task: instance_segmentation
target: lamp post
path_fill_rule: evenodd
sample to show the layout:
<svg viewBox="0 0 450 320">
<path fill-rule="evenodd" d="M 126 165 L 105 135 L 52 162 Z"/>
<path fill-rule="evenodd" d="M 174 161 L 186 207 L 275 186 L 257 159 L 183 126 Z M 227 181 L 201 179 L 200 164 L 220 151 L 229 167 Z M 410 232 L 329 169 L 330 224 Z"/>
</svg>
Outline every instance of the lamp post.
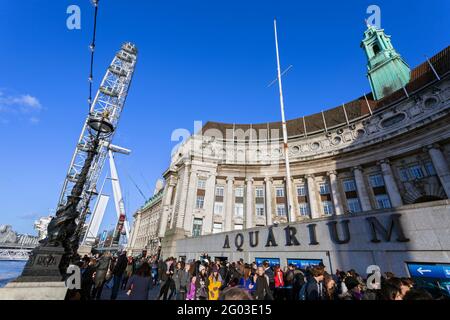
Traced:
<svg viewBox="0 0 450 320">
<path fill-rule="evenodd" d="M 92 164 L 97 154 L 101 140 L 113 133 L 114 129 L 113 125 L 108 121 L 109 115 L 107 111 L 99 115 L 91 114 L 87 121 L 89 129 L 90 143 L 87 151 L 87 155 L 80 173 L 70 195 L 67 198 L 66 204 L 58 209 L 54 218 L 50 221 L 47 231 L 47 237 L 40 241 L 40 245 L 34 249 L 21 275 L 16 281 L 23 282 L 62 281 L 66 273 L 67 268 L 77 253 L 81 230 L 84 223 L 84 219 L 88 209 L 89 201 L 87 201 L 84 208 L 80 208 L 82 212 L 81 216 L 78 208 Z"/>
</svg>

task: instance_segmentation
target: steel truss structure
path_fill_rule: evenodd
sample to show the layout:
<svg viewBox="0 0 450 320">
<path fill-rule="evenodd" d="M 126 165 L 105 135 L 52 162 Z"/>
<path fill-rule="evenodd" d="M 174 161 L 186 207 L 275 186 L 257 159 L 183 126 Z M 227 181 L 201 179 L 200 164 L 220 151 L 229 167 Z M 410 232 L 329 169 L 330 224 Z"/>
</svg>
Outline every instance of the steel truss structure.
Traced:
<svg viewBox="0 0 450 320">
<path fill-rule="evenodd" d="M 78 209 L 81 213 L 83 218 L 83 212 L 90 213 L 89 206 L 92 199 L 97 196 L 96 188 L 99 177 L 101 173 L 115 132 L 121 115 L 132 79 L 137 59 L 137 49 L 135 45 L 131 43 L 124 43 L 121 48 L 115 56 L 107 70 L 94 99 L 88 116 L 85 121 L 62 188 L 58 203 L 58 208 L 65 205 L 67 198 L 78 178 L 88 153 L 92 140 L 89 132 L 88 121 L 91 117 L 97 117 L 101 118 L 103 114 L 108 114 L 108 120 L 113 126 L 114 130 L 112 134 L 102 140 L 97 151 L 94 161 L 89 172 Z"/>
</svg>

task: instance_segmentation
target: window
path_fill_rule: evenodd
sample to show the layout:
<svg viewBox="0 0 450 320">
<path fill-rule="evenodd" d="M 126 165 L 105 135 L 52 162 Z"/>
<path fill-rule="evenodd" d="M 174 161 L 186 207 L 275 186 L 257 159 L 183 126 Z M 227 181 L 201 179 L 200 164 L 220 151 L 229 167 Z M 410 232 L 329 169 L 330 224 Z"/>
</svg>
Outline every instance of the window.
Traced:
<svg viewBox="0 0 450 320">
<path fill-rule="evenodd" d="M 216 202 L 214 205 L 214 214 L 219 215 L 223 214 L 223 210 L 224 206 L 222 202 Z"/>
<path fill-rule="evenodd" d="M 256 197 L 259 198 L 264 198 L 264 189 L 261 187 L 257 187 L 255 193 L 256 191 Z"/>
<path fill-rule="evenodd" d="M 389 198 L 386 194 L 382 194 L 384 195 L 378 195 L 375 197 L 376 201 L 377 209 L 382 209 L 391 208 L 391 204 Z"/>
<path fill-rule="evenodd" d="M 214 223 L 213 226 L 213 233 L 220 233 L 222 230 L 222 223 Z"/>
<path fill-rule="evenodd" d="M 193 223 L 193 228 L 192 235 L 193 237 L 197 237 L 201 235 L 202 231 L 202 229 L 203 219 L 198 218 L 194 218 Z"/>
<path fill-rule="evenodd" d="M 243 204 L 241 203 L 235 203 L 234 210 L 235 208 L 234 212 L 235 216 L 239 216 L 242 217 L 243 215 Z"/>
<path fill-rule="evenodd" d="M 322 183 L 319 185 L 320 193 L 321 194 L 329 194 L 330 192 L 330 191 L 328 183 Z"/>
<path fill-rule="evenodd" d="M 358 199 L 356 198 L 350 198 L 352 199 L 347 199 L 348 208 L 350 213 L 356 213 L 361 212 L 361 207 Z"/>
<path fill-rule="evenodd" d="M 309 214 L 309 208 L 308 203 L 299 203 L 299 212 L 301 216 L 308 216 Z"/>
<path fill-rule="evenodd" d="M 414 165 L 409 167 L 409 171 L 411 176 L 416 179 L 420 179 L 424 177 L 424 173 L 421 166 L 419 165 Z"/>
<path fill-rule="evenodd" d="M 297 188 L 297 196 L 305 196 L 306 194 L 306 190 L 305 185 L 298 185 Z"/>
<path fill-rule="evenodd" d="M 376 55 L 380 52 L 380 48 L 379 48 L 378 44 L 374 44 L 372 48 L 373 48 L 374 55 Z"/>
<path fill-rule="evenodd" d="M 243 230 L 243 225 L 241 224 L 235 224 L 234 226 L 234 230 Z"/>
<path fill-rule="evenodd" d="M 237 187 L 235 190 L 235 196 L 238 197 L 242 197 L 244 196 L 244 192 L 243 187 Z"/>
<path fill-rule="evenodd" d="M 197 183 L 197 188 L 199 189 L 203 189 L 203 191 L 206 187 L 206 180 L 204 179 L 199 179 Z"/>
<path fill-rule="evenodd" d="M 332 215 L 333 213 L 333 203 L 332 205 L 331 201 L 323 201 L 322 203 L 323 207 L 323 211 L 325 215 Z"/>
<path fill-rule="evenodd" d="M 346 179 L 348 180 L 344 180 L 343 183 L 344 191 L 347 192 L 356 191 L 356 187 L 355 182 L 353 179 Z"/>
<path fill-rule="evenodd" d="M 383 178 L 381 174 L 377 174 L 369 176 L 370 184 L 372 187 L 372 188 L 384 186 L 384 182 Z"/>
<path fill-rule="evenodd" d="M 224 187 L 222 186 L 217 186 L 215 191 L 215 195 L 218 196 L 223 197 L 224 195 Z"/>
<path fill-rule="evenodd" d="M 427 175 L 432 176 L 432 175 L 436 175 L 436 172 L 433 165 L 431 161 L 427 161 L 429 162 L 426 162 L 424 166 L 425 166 L 425 169 L 427 173 Z"/>
<path fill-rule="evenodd" d="M 196 208 L 198 209 L 202 209 L 204 205 L 204 196 L 202 196 L 198 195 L 196 199 Z"/>
<path fill-rule="evenodd" d="M 256 204 L 256 215 L 259 216 L 263 216 L 265 215 L 265 211 L 264 204 Z"/>
<path fill-rule="evenodd" d="M 284 204 L 277 204 L 277 216 L 286 216 L 286 209 Z"/>
<path fill-rule="evenodd" d="M 284 197 L 284 188 L 282 187 L 277 187 L 276 190 L 276 197 Z"/>
<path fill-rule="evenodd" d="M 399 171 L 400 175 L 400 179 L 403 183 L 404 182 L 409 180 L 409 176 L 407 170 L 404 168 L 400 168 Z"/>
</svg>

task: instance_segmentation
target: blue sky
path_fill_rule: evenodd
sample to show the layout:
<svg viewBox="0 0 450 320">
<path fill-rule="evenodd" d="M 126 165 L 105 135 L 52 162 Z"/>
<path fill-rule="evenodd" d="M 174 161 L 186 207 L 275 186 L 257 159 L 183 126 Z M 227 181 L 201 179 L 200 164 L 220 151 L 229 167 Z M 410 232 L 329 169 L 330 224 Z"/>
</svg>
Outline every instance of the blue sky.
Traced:
<svg viewBox="0 0 450 320">
<path fill-rule="evenodd" d="M 290 119 L 333 107 L 371 90 L 365 75 L 365 57 L 359 46 L 365 26 L 366 8 L 372 3 L 381 7 L 381 26 L 391 35 L 393 44 L 406 61 L 413 67 L 422 62 L 425 54 L 431 56 L 450 43 L 450 2 L 445 0 L 411 1 L 263 1 L 177 1 L 101 0 L 98 19 L 96 60 L 94 74 L 96 88 L 113 56 L 124 41 L 134 41 L 139 49 L 137 69 L 114 142 L 133 151 L 130 156 L 116 156 L 117 164 L 129 217 L 144 201 L 129 178 L 131 176 L 148 196 L 152 193 L 155 181 L 168 166 L 171 150 L 176 143 L 170 140 L 172 131 L 177 128 L 193 129 L 194 120 L 245 123 L 278 121 L 280 117 L 277 86 L 266 87 L 277 76 L 273 32 L 273 16 L 278 19 L 281 62 L 284 68 L 291 64 L 295 67 L 284 77 L 286 117 Z M 87 111 L 89 52 L 93 10 L 88 0 L 34 0 L 20 1 L 0 0 L 1 60 L 0 93 L 0 135 L 2 140 L 0 163 L 0 224 L 12 224 L 17 231 L 33 233 L 32 224 L 35 218 L 46 215 L 56 206 L 61 186 Z M 66 25 L 66 9 L 71 3 L 81 6 L 81 30 L 67 30 Z M 102 228 L 115 225 L 115 212 L 111 201 Z"/>
</svg>

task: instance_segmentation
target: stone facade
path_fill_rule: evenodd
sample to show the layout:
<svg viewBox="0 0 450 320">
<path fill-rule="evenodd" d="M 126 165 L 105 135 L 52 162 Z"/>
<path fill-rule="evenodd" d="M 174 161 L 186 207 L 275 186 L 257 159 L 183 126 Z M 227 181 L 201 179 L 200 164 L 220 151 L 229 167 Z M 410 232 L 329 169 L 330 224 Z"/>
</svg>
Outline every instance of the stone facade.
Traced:
<svg viewBox="0 0 450 320">
<path fill-rule="evenodd" d="M 163 191 L 161 190 L 148 200 L 146 204 L 134 214 L 134 220 L 129 243 L 127 247 L 130 254 L 133 255 L 139 255 L 146 251 L 148 255 L 152 255 L 157 254 L 160 244 L 158 233 L 161 209 L 161 202 L 163 194 Z"/>
<path fill-rule="evenodd" d="M 165 183 L 161 204 L 158 234 L 161 240 L 161 257 L 184 256 L 192 258 L 204 251 L 233 258 L 239 257 L 254 258 L 253 249 L 248 247 L 237 255 L 222 249 L 224 236 L 255 228 L 265 230 L 272 225 L 282 228 L 288 223 L 300 226 L 336 219 L 359 219 L 369 214 L 382 217 L 388 214 L 400 212 L 403 220 L 412 227 L 406 229 L 413 234 L 418 223 L 425 220 L 420 215 L 434 215 L 435 209 L 439 211 L 437 219 L 444 219 L 450 211 L 449 199 L 450 195 L 450 48 L 446 48 L 427 62 L 412 70 L 410 84 L 376 102 L 369 95 L 352 103 L 325 112 L 321 115 L 288 121 L 288 145 L 292 182 L 292 194 L 287 195 L 283 149 L 279 123 L 244 125 L 208 123 L 197 133 L 184 142 L 172 156 L 170 165 L 164 174 Z M 361 250 L 366 252 L 360 256 L 365 261 L 395 264 L 394 253 L 387 258 L 376 258 L 377 249 L 365 241 L 338 254 L 354 261 L 359 259 Z M 417 256 L 410 254 L 410 259 L 421 259 L 449 261 L 447 244 L 433 248 L 415 239 L 409 242 L 420 251 Z M 326 254 L 330 267 L 340 267 L 332 240 L 322 241 L 321 255 Z M 382 246 L 382 251 L 410 252 L 409 244 L 389 244 Z M 289 254 L 301 250 L 306 258 L 314 256 L 315 248 L 299 249 L 296 245 L 288 248 Z M 419 234 L 425 241 L 438 231 L 431 228 Z M 439 229 L 440 235 L 437 241 L 441 244 L 450 238 L 444 229 Z M 271 253 L 286 258 L 286 253 L 274 248 Z M 293 207 L 287 207 L 289 196 Z M 257 253 L 262 256 L 267 248 Z M 403 260 L 403 253 L 397 256 Z M 363 237 L 360 233 L 353 237 Z"/>
</svg>

